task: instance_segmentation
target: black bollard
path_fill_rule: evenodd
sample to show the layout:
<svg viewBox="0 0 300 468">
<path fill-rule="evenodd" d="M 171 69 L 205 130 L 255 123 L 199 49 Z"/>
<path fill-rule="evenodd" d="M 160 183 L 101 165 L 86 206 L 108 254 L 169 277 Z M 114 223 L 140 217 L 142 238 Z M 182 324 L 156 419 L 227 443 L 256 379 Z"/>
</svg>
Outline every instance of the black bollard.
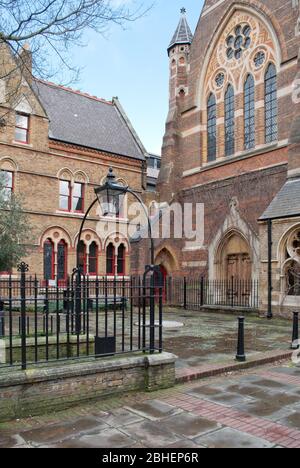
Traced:
<svg viewBox="0 0 300 468">
<path fill-rule="evenodd" d="M 246 361 L 244 336 L 244 328 L 245 318 L 243 317 L 239 317 L 238 320 L 238 340 L 237 351 L 236 360 L 240 362 L 244 362 Z"/>
<path fill-rule="evenodd" d="M 297 312 L 293 312 L 293 332 L 291 349 L 294 350 L 300 349 L 299 348 L 299 313 Z"/>
</svg>

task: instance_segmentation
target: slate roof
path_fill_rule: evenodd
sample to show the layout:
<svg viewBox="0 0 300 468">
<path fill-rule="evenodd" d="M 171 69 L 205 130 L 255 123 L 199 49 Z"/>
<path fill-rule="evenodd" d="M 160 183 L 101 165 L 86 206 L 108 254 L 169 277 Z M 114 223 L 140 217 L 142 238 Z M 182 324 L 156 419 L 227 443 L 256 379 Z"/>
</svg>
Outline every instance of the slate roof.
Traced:
<svg viewBox="0 0 300 468">
<path fill-rule="evenodd" d="M 286 183 L 274 199 L 263 215 L 260 219 L 261 220 L 273 219 L 283 217 L 298 215 L 300 216 L 300 178 L 288 180 Z"/>
<path fill-rule="evenodd" d="M 182 9 L 182 14 L 179 23 L 172 39 L 168 48 L 169 51 L 174 45 L 179 44 L 191 44 L 193 39 L 193 35 L 189 26 L 187 20 L 185 12 L 185 9 Z"/>
<path fill-rule="evenodd" d="M 63 142 L 125 156 L 140 160 L 145 160 L 146 151 L 130 123 L 119 102 L 116 98 L 111 101 L 107 101 L 76 91 L 60 86 L 51 83 L 35 80 L 33 84 L 33 88 L 37 96 L 44 108 L 50 120 L 49 138 Z"/>
</svg>

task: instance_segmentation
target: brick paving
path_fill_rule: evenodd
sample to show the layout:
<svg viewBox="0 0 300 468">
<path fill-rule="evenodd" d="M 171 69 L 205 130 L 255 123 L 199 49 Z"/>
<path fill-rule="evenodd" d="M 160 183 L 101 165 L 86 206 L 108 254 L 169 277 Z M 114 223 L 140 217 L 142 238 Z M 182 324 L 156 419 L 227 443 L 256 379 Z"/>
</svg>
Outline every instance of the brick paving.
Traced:
<svg viewBox="0 0 300 468">
<path fill-rule="evenodd" d="M 71 447 L 124 448 L 133 447 L 160 448 L 273 448 L 277 447 L 292 448 L 300 448 L 300 369 L 287 363 L 273 367 L 269 365 L 260 368 L 203 379 L 179 385 L 171 389 L 158 391 L 153 393 L 135 393 L 95 402 L 55 414 L 2 424 L 0 426 L 0 448 L 13 447 L 56 447 L 67 448 Z"/>
</svg>

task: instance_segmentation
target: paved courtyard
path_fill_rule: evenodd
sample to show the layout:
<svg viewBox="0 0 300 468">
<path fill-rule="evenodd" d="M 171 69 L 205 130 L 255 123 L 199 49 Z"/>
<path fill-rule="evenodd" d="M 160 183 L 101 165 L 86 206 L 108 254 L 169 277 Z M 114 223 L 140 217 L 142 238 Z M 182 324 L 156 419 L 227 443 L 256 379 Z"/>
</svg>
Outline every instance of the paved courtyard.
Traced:
<svg viewBox="0 0 300 468">
<path fill-rule="evenodd" d="M 183 323 L 183 327 L 176 329 L 164 329 L 164 350 L 173 353 L 179 357 L 177 364 L 177 368 L 193 368 L 209 363 L 221 363 L 231 361 L 235 358 L 237 347 L 237 318 L 240 313 L 216 313 L 212 311 L 191 311 L 180 309 L 166 308 L 164 312 L 164 319 L 177 321 Z M 292 335 L 292 323 L 287 320 L 275 318 L 271 321 L 264 318 L 260 318 L 257 313 L 245 314 L 245 342 L 246 352 L 249 357 L 268 351 L 289 349 Z"/>
<path fill-rule="evenodd" d="M 300 369 L 288 363 L 277 367 L 263 367 L 250 372 L 213 378 L 179 386 L 172 389 L 148 394 L 139 393 L 106 400 L 52 415 L 17 421 L 0 425 L 0 448 L 16 447 L 107 448 L 224 448 L 275 448 L 279 447 L 300 448 Z"/>
</svg>

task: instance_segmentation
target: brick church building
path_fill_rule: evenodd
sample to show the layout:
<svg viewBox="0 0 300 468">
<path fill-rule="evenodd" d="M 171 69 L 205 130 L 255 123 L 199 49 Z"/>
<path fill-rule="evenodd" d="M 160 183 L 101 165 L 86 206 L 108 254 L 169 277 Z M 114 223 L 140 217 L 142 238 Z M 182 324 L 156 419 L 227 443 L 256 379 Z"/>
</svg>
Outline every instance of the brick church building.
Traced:
<svg viewBox="0 0 300 468">
<path fill-rule="evenodd" d="M 0 68 L 8 78 L 0 81 L 0 169 L 5 178 L 5 191 L 8 196 L 12 191 L 20 198 L 32 230 L 27 261 L 32 275 L 37 274 L 39 279 L 48 280 L 52 285 L 63 284 L 76 265 L 76 252 L 79 229 L 86 210 L 95 198 L 94 189 L 105 181 L 109 168 L 113 166 L 119 183 L 130 187 L 142 196 L 147 185 L 146 159 L 148 155 L 117 98 L 108 101 L 71 89 L 34 79 L 30 69 L 32 56 L 28 48 L 24 47 L 22 61 L 27 67 L 16 67 L 16 61 L 4 45 L 0 50 Z M 127 224 L 126 204 L 130 200 L 125 200 L 123 210 L 116 219 L 102 218 L 99 205 L 91 212 L 86 222 L 80 246 L 80 263 L 85 273 L 91 276 L 102 275 L 126 275 L 130 273 L 131 246 L 125 228 Z M 1 275 L 5 277 L 9 273 L 1 271 Z"/>
<path fill-rule="evenodd" d="M 170 73 L 169 108 L 162 150 L 162 166 L 157 188 L 160 202 L 201 203 L 205 204 L 205 235 L 204 246 L 187 247 L 185 240 L 167 239 L 156 241 L 156 260 L 165 273 L 192 276 L 204 275 L 211 279 L 258 279 L 260 283 L 260 306 L 263 311 L 282 313 L 288 312 L 299 304 L 300 282 L 300 114 L 299 96 L 295 100 L 295 79 L 300 76 L 300 5 L 298 0 L 205 0 L 194 36 L 189 28 L 185 8 L 181 13 L 180 21 L 168 49 Z"/>
</svg>

